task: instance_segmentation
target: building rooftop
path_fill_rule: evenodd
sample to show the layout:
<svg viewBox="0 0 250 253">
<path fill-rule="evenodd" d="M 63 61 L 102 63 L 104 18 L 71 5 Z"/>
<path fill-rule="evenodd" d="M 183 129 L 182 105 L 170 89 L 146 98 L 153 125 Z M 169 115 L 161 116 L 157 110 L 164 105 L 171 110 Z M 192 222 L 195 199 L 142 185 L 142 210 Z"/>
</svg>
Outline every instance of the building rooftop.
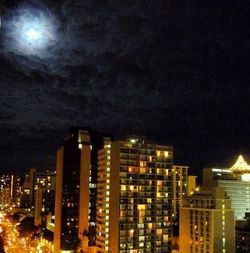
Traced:
<svg viewBox="0 0 250 253">
<path fill-rule="evenodd" d="M 244 159 L 242 155 L 240 155 L 235 163 L 235 164 L 229 169 L 235 173 L 250 173 L 250 165 L 248 164 L 247 163 Z"/>
</svg>

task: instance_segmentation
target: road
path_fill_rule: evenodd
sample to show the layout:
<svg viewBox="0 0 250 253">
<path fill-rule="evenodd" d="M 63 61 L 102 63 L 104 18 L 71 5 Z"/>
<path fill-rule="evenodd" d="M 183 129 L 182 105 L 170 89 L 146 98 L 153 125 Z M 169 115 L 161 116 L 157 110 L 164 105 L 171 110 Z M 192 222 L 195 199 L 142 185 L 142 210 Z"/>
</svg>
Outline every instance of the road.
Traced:
<svg viewBox="0 0 250 253">
<path fill-rule="evenodd" d="M 35 253 L 37 249 L 30 247 L 30 239 L 28 238 L 19 238 L 18 236 L 19 234 L 16 228 L 16 224 L 12 224 L 10 220 L 2 214 L 1 213 L 0 226 L 0 234 L 1 232 L 4 239 L 4 246 L 6 253 Z"/>
</svg>

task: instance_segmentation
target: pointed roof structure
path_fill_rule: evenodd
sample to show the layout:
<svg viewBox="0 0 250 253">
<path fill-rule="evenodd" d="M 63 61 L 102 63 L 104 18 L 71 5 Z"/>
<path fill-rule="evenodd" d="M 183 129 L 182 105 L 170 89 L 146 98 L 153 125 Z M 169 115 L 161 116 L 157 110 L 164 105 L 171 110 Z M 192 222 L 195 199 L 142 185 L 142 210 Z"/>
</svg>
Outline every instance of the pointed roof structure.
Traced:
<svg viewBox="0 0 250 253">
<path fill-rule="evenodd" d="M 229 169 L 235 173 L 250 173 L 250 165 L 248 164 L 247 163 L 244 159 L 242 155 L 239 155 L 239 156 L 236 162 L 236 163 Z"/>
</svg>

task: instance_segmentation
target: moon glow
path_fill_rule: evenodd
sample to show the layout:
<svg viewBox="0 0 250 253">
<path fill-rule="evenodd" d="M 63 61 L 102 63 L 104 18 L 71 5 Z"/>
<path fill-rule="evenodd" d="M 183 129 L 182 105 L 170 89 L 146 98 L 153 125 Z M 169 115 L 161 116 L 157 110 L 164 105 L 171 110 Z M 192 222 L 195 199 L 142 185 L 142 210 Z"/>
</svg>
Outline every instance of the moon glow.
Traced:
<svg viewBox="0 0 250 253">
<path fill-rule="evenodd" d="M 38 56 L 44 58 L 46 55 L 46 50 L 55 46 L 56 46 L 57 38 L 56 20 L 54 16 L 47 9 L 38 7 L 23 6 L 16 10 L 12 12 L 9 18 L 6 23 L 5 28 L 6 37 L 5 40 L 5 45 L 10 51 L 21 54 L 26 55 L 31 55 Z"/>
</svg>

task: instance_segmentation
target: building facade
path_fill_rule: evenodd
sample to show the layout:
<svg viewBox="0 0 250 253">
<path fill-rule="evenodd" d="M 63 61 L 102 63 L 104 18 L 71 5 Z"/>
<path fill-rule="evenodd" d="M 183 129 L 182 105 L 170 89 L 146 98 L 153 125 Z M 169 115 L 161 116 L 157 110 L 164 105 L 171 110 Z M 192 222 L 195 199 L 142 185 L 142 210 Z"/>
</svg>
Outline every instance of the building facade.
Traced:
<svg viewBox="0 0 250 253">
<path fill-rule="evenodd" d="M 25 209 L 28 211 L 34 210 L 34 200 L 35 196 L 34 192 L 35 186 L 35 177 L 36 169 L 32 168 L 28 170 L 29 171 L 25 174 L 25 178 L 23 183 L 21 187 L 20 206 L 20 207 Z"/>
<path fill-rule="evenodd" d="M 171 146 L 158 145 L 152 142 L 138 138 L 121 141 L 111 141 L 108 137 L 104 141 L 103 149 L 99 151 L 99 157 L 97 191 L 97 218 L 96 222 L 97 228 L 96 240 L 97 252 L 102 253 L 132 253 L 171 252 L 172 248 L 172 238 L 173 200 L 174 195 L 173 184 L 173 174 L 172 170 L 173 162 L 173 150 Z"/>
<path fill-rule="evenodd" d="M 2 206 L 16 207 L 20 206 L 20 195 L 21 191 L 20 184 L 20 177 L 14 174 L 8 174 L 0 176 L 0 202 Z"/>
<path fill-rule="evenodd" d="M 184 197 L 186 197 L 188 194 L 188 171 L 189 167 L 187 166 L 173 165 L 173 179 L 172 177 L 173 185 L 174 196 L 173 211 L 176 217 L 179 210 L 179 209 L 182 205 Z"/>
<path fill-rule="evenodd" d="M 97 152 L 103 145 L 102 134 L 90 131 L 90 129 L 78 127 L 72 127 L 67 137 L 57 153 L 56 186 L 55 209 L 54 249 L 57 252 L 72 251 L 78 248 L 85 250 L 90 246 L 95 246 L 95 240 L 96 198 L 97 162 Z"/>
<path fill-rule="evenodd" d="M 250 166 L 247 164 L 242 156 L 240 156 L 236 162 L 232 167 L 228 168 L 207 168 L 203 169 L 203 185 L 209 187 L 220 187 L 224 188 L 227 194 L 231 199 L 231 203 L 232 207 L 235 211 L 235 218 L 238 220 L 244 220 L 245 213 L 250 211 Z"/>
<path fill-rule="evenodd" d="M 34 223 L 36 226 L 41 225 L 46 226 L 46 216 L 50 213 L 54 213 L 55 201 L 55 185 L 56 175 L 55 171 L 48 171 L 46 172 L 42 172 L 36 173 L 35 180 L 35 198 L 34 219 Z"/>
<path fill-rule="evenodd" d="M 202 190 L 194 194 L 186 199 L 184 205 L 180 209 L 180 253 L 196 253 L 194 252 L 203 253 L 235 253 L 235 232 L 234 211 L 231 207 L 230 200 L 226 195 L 224 189 L 220 188 L 214 188 L 210 190 Z"/>
</svg>

